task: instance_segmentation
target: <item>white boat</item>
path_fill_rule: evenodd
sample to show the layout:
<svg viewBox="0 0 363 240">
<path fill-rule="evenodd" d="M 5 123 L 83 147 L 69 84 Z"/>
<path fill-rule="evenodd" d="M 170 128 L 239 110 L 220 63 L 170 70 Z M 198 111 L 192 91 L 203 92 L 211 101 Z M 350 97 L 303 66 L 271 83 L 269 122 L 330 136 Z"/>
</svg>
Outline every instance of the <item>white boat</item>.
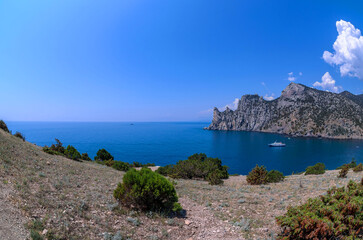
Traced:
<svg viewBox="0 0 363 240">
<path fill-rule="evenodd" d="M 269 147 L 285 147 L 286 145 L 287 144 L 280 142 L 276 142 L 276 141 L 273 143 L 269 144 Z"/>
</svg>

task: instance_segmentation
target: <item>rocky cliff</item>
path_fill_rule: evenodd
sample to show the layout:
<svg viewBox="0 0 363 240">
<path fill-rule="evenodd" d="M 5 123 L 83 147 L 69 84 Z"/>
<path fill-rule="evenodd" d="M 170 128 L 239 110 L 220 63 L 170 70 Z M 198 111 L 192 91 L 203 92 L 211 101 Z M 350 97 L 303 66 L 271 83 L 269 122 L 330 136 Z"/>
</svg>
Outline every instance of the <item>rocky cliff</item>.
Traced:
<svg viewBox="0 0 363 240">
<path fill-rule="evenodd" d="M 266 101 L 261 96 L 255 95 L 244 95 L 239 102 L 237 109 L 234 111 L 228 108 L 222 112 L 215 108 L 212 123 L 205 129 L 214 130 L 254 131 L 287 134 L 294 136 L 299 136 L 320 137 L 342 139 L 363 139 L 363 95 L 356 95 L 346 92 L 339 94 L 317 90 L 300 84 L 291 83 L 282 92 L 280 97 L 272 101 Z"/>
</svg>

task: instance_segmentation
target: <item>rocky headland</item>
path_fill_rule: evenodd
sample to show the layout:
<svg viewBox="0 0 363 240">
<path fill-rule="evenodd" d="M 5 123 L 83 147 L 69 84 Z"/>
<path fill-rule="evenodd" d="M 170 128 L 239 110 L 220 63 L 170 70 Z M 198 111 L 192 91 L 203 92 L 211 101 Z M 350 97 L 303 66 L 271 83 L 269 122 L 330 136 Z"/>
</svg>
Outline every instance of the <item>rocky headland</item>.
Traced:
<svg viewBox="0 0 363 240">
<path fill-rule="evenodd" d="M 303 84 L 290 83 L 282 92 L 280 97 L 274 100 L 268 101 L 257 95 L 244 95 L 240 100 L 237 109 L 233 111 L 227 107 L 225 111 L 221 112 L 215 107 L 212 123 L 205 129 L 212 130 L 254 131 L 285 134 L 293 136 L 312 137 L 318 137 L 340 139 L 363 139 L 363 95 L 355 95 L 346 91 L 338 94 L 319 90 L 302 85 Z"/>
</svg>

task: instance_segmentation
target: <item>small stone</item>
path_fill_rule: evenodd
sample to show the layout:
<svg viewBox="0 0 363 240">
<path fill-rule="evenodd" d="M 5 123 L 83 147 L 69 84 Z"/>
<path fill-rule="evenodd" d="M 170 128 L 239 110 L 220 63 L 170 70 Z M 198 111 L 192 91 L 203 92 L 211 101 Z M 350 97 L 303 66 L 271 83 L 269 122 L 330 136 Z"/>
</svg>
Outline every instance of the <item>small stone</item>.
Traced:
<svg viewBox="0 0 363 240">
<path fill-rule="evenodd" d="M 50 165 L 50 162 L 48 161 L 45 163 L 48 165 Z"/>
<path fill-rule="evenodd" d="M 192 222 L 189 220 L 185 220 L 185 224 L 189 226 Z"/>
<path fill-rule="evenodd" d="M 48 231 L 49 230 L 45 229 L 42 231 L 42 235 L 46 235 Z"/>
</svg>

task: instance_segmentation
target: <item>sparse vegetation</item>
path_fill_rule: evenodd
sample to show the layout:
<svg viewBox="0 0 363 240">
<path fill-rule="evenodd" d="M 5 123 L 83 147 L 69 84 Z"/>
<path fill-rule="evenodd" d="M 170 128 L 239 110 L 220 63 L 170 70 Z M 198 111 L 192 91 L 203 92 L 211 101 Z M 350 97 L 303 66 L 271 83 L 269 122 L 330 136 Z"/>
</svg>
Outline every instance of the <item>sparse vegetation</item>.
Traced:
<svg viewBox="0 0 363 240">
<path fill-rule="evenodd" d="M 125 171 L 125 172 L 129 170 L 130 169 L 129 164 L 121 161 L 113 161 L 112 168 L 113 168 L 120 171 Z"/>
<path fill-rule="evenodd" d="M 66 157 L 71 159 L 73 160 L 77 160 L 81 159 L 81 155 L 80 154 L 73 146 L 69 145 L 68 145 L 64 153 Z"/>
<path fill-rule="evenodd" d="M 313 166 L 310 166 L 306 168 L 305 175 L 315 175 L 324 174 L 325 172 L 325 164 L 321 163 L 318 163 Z"/>
<path fill-rule="evenodd" d="M 0 129 L 1 129 L 8 133 L 10 132 L 6 124 L 3 120 L 0 120 Z"/>
<path fill-rule="evenodd" d="M 351 162 L 349 164 L 345 164 L 337 168 L 338 169 L 343 169 L 345 167 L 351 168 L 355 168 L 357 165 L 357 163 L 355 159 L 353 158 Z"/>
<path fill-rule="evenodd" d="M 274 183 L 283 181 L 285 177 L 280 171 L 274 170 L 272 170 L 267 173 L 267 182 L 270 183 Z"/>
<path fill-rule="evenodd" d="M 352 181 L 350 181 L 347 187 L 337 188 L 333 187 L 332 189 L 328 190 L 327 195 L 316 198 L 310 199 L 304 204 L 300 206 L 289 208 L 286 214 L 277 218 L 277 223 L 283 227 L 282 239 L 361 239 L 363 236 L 362 228 L 363 224 L 363 186 Z"/>
<path fill-rule="evenodd" d="M 114 193 L 114 197 L 118 200 L 121 205 L 129 208 L 133 207 L 142 210 L 165 211 L 169 211 L 177 207 L 178 198 L 173 184 L 164 177 L 146 168 L 143 168 L 139 171 L 132 169 L 125 174 L 123 178 L 123 182 L 119 183 Z"/>
<path fill-rule="evenodd" d="M 65 149 L 63 146 L 63 145 L 59 139 L 55 139 L 56 143 L 57 144 L 52 144 L 51 147 L 45 146 L 43 147 L 43 151 L 49 154 L 56 155 L 64 155 Z"/>
<path fill-rule="evenodd" d="M 208 184 L 214 185 L 218 185 L 223 184 L 222 175 L 222 174 L 221 170 L 217 169 L 216 169 L 212 172 L 208 174 L 210 175 L 208 175 L 206 180 L 210 183 Z"/>
<path fill-rule="evenodd" d="M 156 165 L 153 163 L 148 163 L 144 164 L 139 162 L 133 162 L 133 163 L 128 165 L 131 167 L 151 167 Z"/>
<path fill-rule="evenodd" d="M 81 158 L 81 160 L 90 161 L 92 161 L 88 154 L 89 153 L 82 153 Z"/>
<path fill-rule="evenodd" d="M 342 168 L 341 169 L 338 176 L 340 178 L 345 178 L 347 176 L 349 169 L 350 169 L 348 165 L 347 165 Z"/>
<path fill-rule="evenodd" d="M 358 164 L 353 170 L 355 172 L 359 172 L 363 171 L 363 167 L 362 163 Z"/>
<path fill-rule="evenodd" d="M 256 165 L 256 167 L 249 172 L 246 179 L 249 184 L 253 185 L 257 185 L 270 183 L 274 183 L 279 182 L 284 180 L 285 176 L 280 172 L 276 170 L 267 171 L 265 167 Z"/>
<path fill-rule="evenodd" d="M 14 135 L 14 136 L 19 138 L 23 140 L 24 142 L 25 140 L 25 136 L 21 133 L 17 131 Z"/>
<path fill-rule="evenodd" d="M 163 175 L 173 177 L 171 178 L 192 179 L 199 179 L 208 180 L 213 178 L 213 182 L 221 182 L 216 179 L 218 177 L 221 179 L 227 179 L 229 175 L 228 176 L 227 166 L 222 166 L 222 163 L 220 159 L 207 157 L 203 152 L 199 154 L 195 154 L 191 156 L 186 160 L 182 160 L 177 162 L 177 164 L 173 165 L 168 165 L 164 167 L 160 167 L 157 172 Z"/>
<path fill-rule="evenodd" d="M 97 161 L 101 161 L 114 160 L 114 158 L 107 150 L 103 149 L 99 149 L 94 159 Z"/>
</svg>

